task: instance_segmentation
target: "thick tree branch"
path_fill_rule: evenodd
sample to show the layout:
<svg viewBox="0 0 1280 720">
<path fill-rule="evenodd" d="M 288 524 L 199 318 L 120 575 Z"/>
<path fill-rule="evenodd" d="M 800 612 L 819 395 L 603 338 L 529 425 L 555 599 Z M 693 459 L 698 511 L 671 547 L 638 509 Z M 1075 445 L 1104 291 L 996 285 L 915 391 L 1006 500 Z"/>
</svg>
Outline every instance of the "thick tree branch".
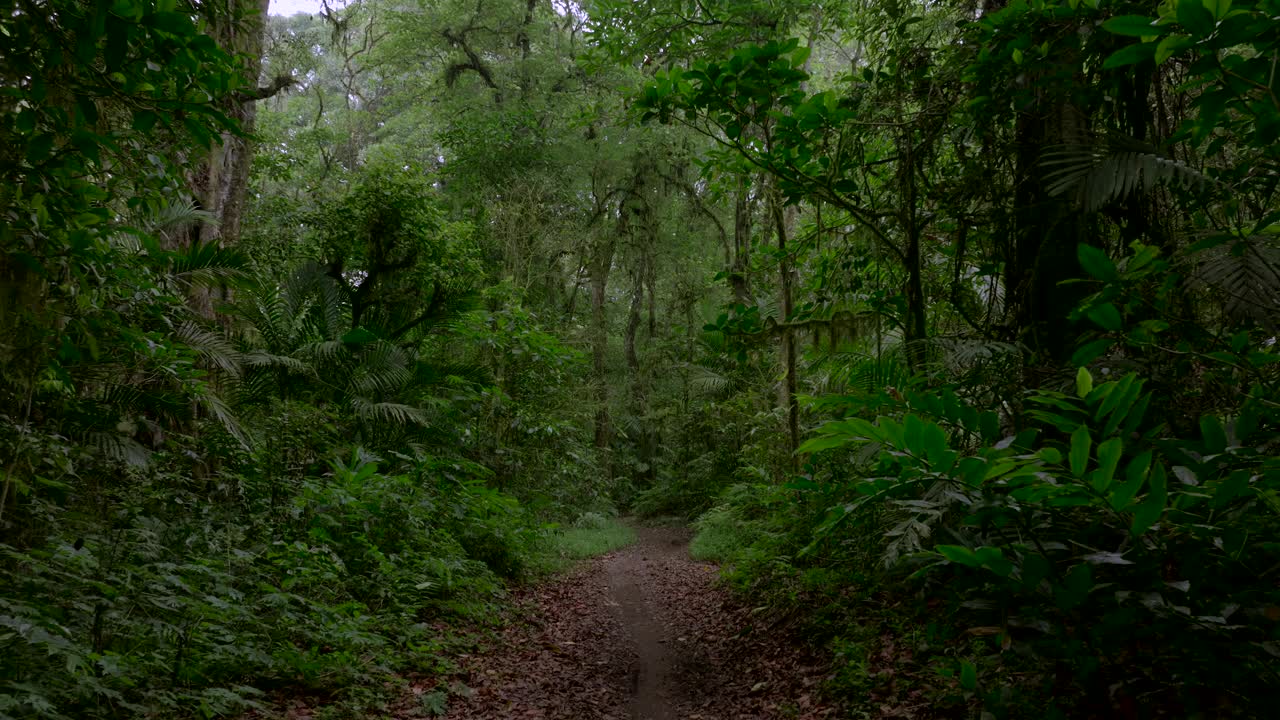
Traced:
<svg viewBox="0 0 1280 720">
<path fill-rule="evenodd" d="M 276 77 L 268 86 L 255 88 L 255 90 L 238 92 L 235 97 L 238 102 L 245 103 L 269 98 L 274 96 L 285 89 L 295 84 L 295 79 L 290 75 L 282 75 Z"/>
</svg>

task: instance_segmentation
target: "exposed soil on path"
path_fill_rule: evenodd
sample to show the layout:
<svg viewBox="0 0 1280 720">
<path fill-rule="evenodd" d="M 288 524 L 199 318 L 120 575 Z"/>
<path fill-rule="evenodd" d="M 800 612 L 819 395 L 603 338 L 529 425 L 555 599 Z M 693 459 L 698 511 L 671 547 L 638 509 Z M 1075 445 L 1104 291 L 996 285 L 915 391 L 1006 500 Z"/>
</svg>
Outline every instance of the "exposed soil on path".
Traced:
<svg viewBox="0 0 1280 720">
<path fill-rule="evenodd" d="M 519 599 L 529 613 L 529 621 L 508 627 L 492 651 L 467 658 L 453 685 L 468 690 L 451 701 L 447 717 L 456 720 L 502 720 L 524 718 L 551 720 L 743 720 L 759 718 L 809 719 L 835 717 L 834 710 L 819 703 L 814 695 L 824 670 L 780 630 L 770 628 L 714 584 L 717 568 L 688 558 L 686 530 L 640 528 L 638 543 L 588 562 L 565 577 L 523 590 Z"/>
</svg>

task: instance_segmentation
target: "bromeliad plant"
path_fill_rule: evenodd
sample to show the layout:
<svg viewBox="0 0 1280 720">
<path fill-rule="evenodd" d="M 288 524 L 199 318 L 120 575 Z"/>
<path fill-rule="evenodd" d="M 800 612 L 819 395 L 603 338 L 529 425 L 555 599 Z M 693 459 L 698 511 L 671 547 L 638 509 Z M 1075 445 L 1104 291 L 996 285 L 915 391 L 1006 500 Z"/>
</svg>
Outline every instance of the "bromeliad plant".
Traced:
<svg viewBox="0 0 1280 720">
<path fill-rule="evenodd" d="M 1101 383 L 1082 366 L 1072 394 L 1039 389 L 1026 398 L 1025 429 L 1003 437 L 996 414 L 971 408 L 950 391 L 909 395 L 902 417 L 852 418 L 827 423 L 801 450 L 814 453 L 842 446 L 872 444 L 880 448 L 875 472 L 855 484 L 856 498 L 831 509 L 808 552 L 831 539 L 840 525 L 869 510 L 889 511 L 899 520 L 887 534 L 883 558 L 890 566 L 912 568 L 931 596 L 947 598 L 964 620 L 992 635 L 1008 657 L 1028 656 L 1038 662 L 1042 693 L 1060 700 L 1081 693 L 1104 708 L 1147 702 L 1151 694 L 1174 690 L 1185 708 L 1200 713 L 1244 712 L 1254 698 L 1275 692 L 1280 681 L 1272 666 L 1280 651 L 1280 596 L 1275 577 L 1280 554 L 1280 460 L 1274 452 L 1275 407 L 1261 394 L 1246 395 L 1231 416 L 1201 416 L 1199 437 L 1171 437 L 1160 418 L 1151 416 L 1152 396 L 1136 373 Z M 980 677 L 970 668 L 959 677 L 966 690 L 981 690 L 989 710 L 1008 707 L 1007 677 Z"/>
</svg>

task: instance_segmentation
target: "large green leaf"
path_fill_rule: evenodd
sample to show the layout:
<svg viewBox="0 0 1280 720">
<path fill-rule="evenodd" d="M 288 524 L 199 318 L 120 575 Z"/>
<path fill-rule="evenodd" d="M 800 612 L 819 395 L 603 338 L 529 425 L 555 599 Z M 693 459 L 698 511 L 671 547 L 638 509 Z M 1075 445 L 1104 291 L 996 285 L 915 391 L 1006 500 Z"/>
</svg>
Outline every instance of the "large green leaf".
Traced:
<svg viewBox="0 0 1280 720">
<path fill-rule="evenodd" d="M 1081 398 L 1087 397 L 1092 390 L 1093 386 L 1093 378 L 1087 367 L 1080 367 L 1077 373 L 1076 380 L 1077 396 Z"/>
<path fill-rule="evenodd" d="M 1176 0 L 1176 14 L 1178 22 L 1191 32 L 1194 37 L 1206 37 L 1212 33 L 1216 24 L 1214 16 L 1205 6 L 1202 0 Z"/>
<path fill-rule="evenodd" d="M 1156 20 L 1152 18 L 1138 15 L 1122 15 L 1110 18 L 1103 23 L 1102 27 L 1109 32 L 1119 35 L 1138 37 L 1149 37 L 1163 34 L 1169 28 L 1156 25 Z"/>
<path fill-rule="evenodd" d="M 1139 504 L 1135 510 L 1130 532 L 1137 537 L 1146 533 L 1155 523 L 1159 521 L 1165 510 L 1167 499 L 1167 474 L 1162 464 L 1157 464 L 1151 474 L 1149 482 L 1150 487 L 1147 495 Z"/>
<path fill-rule="evenodd" d="M 1083 269 L 1095 278 L 1104 281 L 1115 281 L 1118 276 L 1115 264 L 1107 255 L 1105 251 L 1088 244 L 1082 243 L 1077 246 L 1077 257 Z"/>
<path fill-rule="evenodd" d="M 1083 477 L 1088 465 L 1092 440 L 1087 427 L 1081 426 L 1072 433 L 1069 454 L 1069 466 L 1073 475 L 1078 478 Z"/>
<path fill-rule="evenodd" d="M 1099 444 L 1097 448 L 1098 467 L 1091 475 L 1092 486 L 1100 493 L 1106 493 L 1111 485 L 1124 448 L 1124 441 L 1120 438 L 1112 438 Z"/>
<path fill-rule="evenodd" d="M 1157 42 L 1149 42 L 1128 45 L 1112 54 L 1103 62 L 1104 69 L 1113 69 L 1143 62 L 1153 59 L 1157 48 Z"/>
</svg>

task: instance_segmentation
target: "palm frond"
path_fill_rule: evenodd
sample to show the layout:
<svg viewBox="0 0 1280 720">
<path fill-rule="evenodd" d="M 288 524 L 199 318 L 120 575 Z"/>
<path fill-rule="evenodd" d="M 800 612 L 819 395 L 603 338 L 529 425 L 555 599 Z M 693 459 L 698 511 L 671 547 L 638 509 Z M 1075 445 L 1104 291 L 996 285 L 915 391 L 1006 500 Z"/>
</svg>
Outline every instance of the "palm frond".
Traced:
<svg viewBox="0 0 1280 720">
<path fill-rule="evenodd" d="M 187 417 L 191 408 L 185 393 L 176 391 L 172 388 L 136 385 L 120 382 L 117 376 L 109 377 L 97 387 L 90 397 L 101 409 L 100 416 L 115 416 L 123 414 L 160 416 L 172 418 Z M 97 423 L 98 417 L 92 421 Z"/>
<path fill-rule="evenodd" d="M 360 395 L 385 395 L 403 388 L 413 380 L 412 359 L 404 349 L 392 343 L 380 340 L 376 340 L 362 347 L 358 365 L 354 368 L 351 379 L 351 385 Z"/>
<path fill-rule="evenodd" d="M 1223 312 L 1234 321 L 1254 321 L 1267 327 L 1274 327 L 1280 319 L 1280 249 L 1262 236 L 1253 236 L 1234 242 L 1202 251 L 1193 257 L 1198 264 L 1193 277 L 1212 290 L 1221 298 Z"/>
<path fill-rule="evenodd" d="M 132 438 L 111 432 L 93 431 L 85 435 L 86 443 L 107 458 L 114 461 L 121 462 L 134 467 L 146 467 L 151 461 L 151 452 Z"/>
<path fill-rule="evenodd" d="M 326 267 L 315 261 L 309 261 L 299 266 L 281 285 L 280 294 L 290 315 L 294 317 L 301 317 L 314 312 L 319 322 L 319 328 L 324 337 L 332 339 L 340 336 L 345 328 L 345 306 L 342 288 L 329 274 Z"/>
<path fill-rule="evenodd" d="M 262 350 L 256 350 L 243 354 L 241 357 L 243 364 L 248 367 L 281 369 L 296 374 L 312 374 L 312 367 L 301 360 L 290 356 L 275 354 Z"/>
<path fill-rule="evenodd" d="M 412 375 L 407 368 L 391 366 L 375 370 L 362 367 L 358 368 L 351 382 L 352 387 L 361 394 L 380 395 L 390 394 L 402 388 L 412 381 Z"/>
<path fill-rule="evenodd" d="M 264 372 L 250 372 L 235 387 L 237 406 L 243 406 L 255 404 L 281 395 L 281 385 L 279 379 L 274 373 Z"/>
<path fill-rule="evenodd" d="M 737 384 L 732 378 L 701 365 L 689 365 L 689 387 L 696 394 L 709 397 L 723 397 L 733 392 Z"/>
<path fill-rule="evenodd" d="M 304 356 L 308 356 L 320 362 L 333 362 L 343 355 L 346 351 L 346 345 L 340 340 L 325 340 L 303 346 L 300 351 Z"/>
<path fill-rule="evenodd" d="M 940 362 L 952 371 L 966 370 L 989 361 L 1022 354 L 1022 348 L 1015 344 L 974 337 L 935 337 L 929 339 L 928 343 L 941 352 Z"/>
<path fill-rule="evenodd" d="M 1174 185 L 1188 189 L 1201 188 L 1210 181 L 1205 175 L 1181 162 L 1166 156 L 1157 147 L 1120 134 L 1110 134 L 1100 141 L 1054 145 L 1042 155 L 1041 166 L 1047 170 L 1044 178 L 1050 195 L 1057 196 L 1072 194 L 1081 208 L 1088 212 L 1094 212 L 1117 200 L 1121 200 L 1136 192 L 1148 192 L 1160 185 Z"/>
<path fill-rule="evenodd" d="M 403 404 L 391 402 L 373 402 L 361 397 L 356 397 L 351 400 L 351 406 L 356 415 L 364 421 L 377 421 L 399 426 L 417 425 L 425 427 L 429 424 L 425 416 L 419 408 Z"/>
<path fill-rule="evenodd" d="M 467 315 L 483 306 L 481 295 L 474 291 L 447 293 L 441 289 L 436 291 L 443 294 L 439 302 L 432 300 L 432 311 L 418 327 L 417 332 L 426 334 L 457 331 L 465 325 Z"/>
<path fill-rule="evenodd" d="M 194 225 L 217 225 L 217 218 L 214 213 L 197 208 L 195 201 L 189 199 L 184 203 L 176 203 L 167 205 L 146 223 L 149 229 L 155 232 L 167 233 L 177 229 L 185 229 Z"/>
<path fill-rule="evenodd" d="M 238 419 L 224 400 L 211 392 L 207 392 L 200 397 L 200 404 L 212 419 L 217 421 L 227 433 L 233 437 L 246 450 L 252 449 L 252 441 Z"/>
<path fill-rule="evenodd" d="M 196 242 L 184 252 L 170 254 L 170 270 L 175 277 L 192 286 L 208 287 L 245 279 L 248 271 L 248 262 L 246 256 L 235 250 L 221 247 L 214 242 L 204 243 Z"/>
<path fill-rule="evenodd" d="M 441 362 L 420 359 L 415 363 L 414 374 L 414 382 L 425 386 L 440 385 L 484 385 L 493 383 L 492 373 L 486 366 L 476 363 Z"/>
<path fill-rule="evenodd" d="M 194 323 L 189 321 L 179 326 L 175 331 L 175 337 L 194 351 L 198 357 L 232 377 L 239 377 L 241 373 L 241 356 L 227 337 L 220 332 L 203 329 Z"/>
<path fill-rule="evenodd" d="M 766 295 L 757 300 L 757 307 L 762 321 L 772 318 L 777 323 L 781 323 L 786 320 L 782 316 L 780 299 L 772 295 Z"/>
<path fill-rule="evenodd" d="M 846 387 L 868 393 L 878 393 L 886 387 L 904 388 L 909 386 L 911 382 L 912 372 L 901 356 L 900 346 L 895 345 L 878 359 L 871 355 L 860 353 L 834 353 L 828 361 L 836 364 L 838 374 L 842 374 L 845 379 Z"/>
<path fill-rule="evenodd" d="M 408 368 L 412 363 L 412 358 L 408 351 L 394 343 L 379 339 L 376 339 L 361 346 L 360 360 L 362 365 L 370 369 L 378 370 L 389 368 Z"/>
<path fill-rule="evenodd" d="M 277 350 L 287 349 L 294 345 L 296 319 L 287 314 L 285 304 L 279 293 L 273 290 L 259 288 L 247 300 L 233 305 L 233 313 L 248 321 L 253 330 L 257 332 L 266 348 Z"/>
</svg>

